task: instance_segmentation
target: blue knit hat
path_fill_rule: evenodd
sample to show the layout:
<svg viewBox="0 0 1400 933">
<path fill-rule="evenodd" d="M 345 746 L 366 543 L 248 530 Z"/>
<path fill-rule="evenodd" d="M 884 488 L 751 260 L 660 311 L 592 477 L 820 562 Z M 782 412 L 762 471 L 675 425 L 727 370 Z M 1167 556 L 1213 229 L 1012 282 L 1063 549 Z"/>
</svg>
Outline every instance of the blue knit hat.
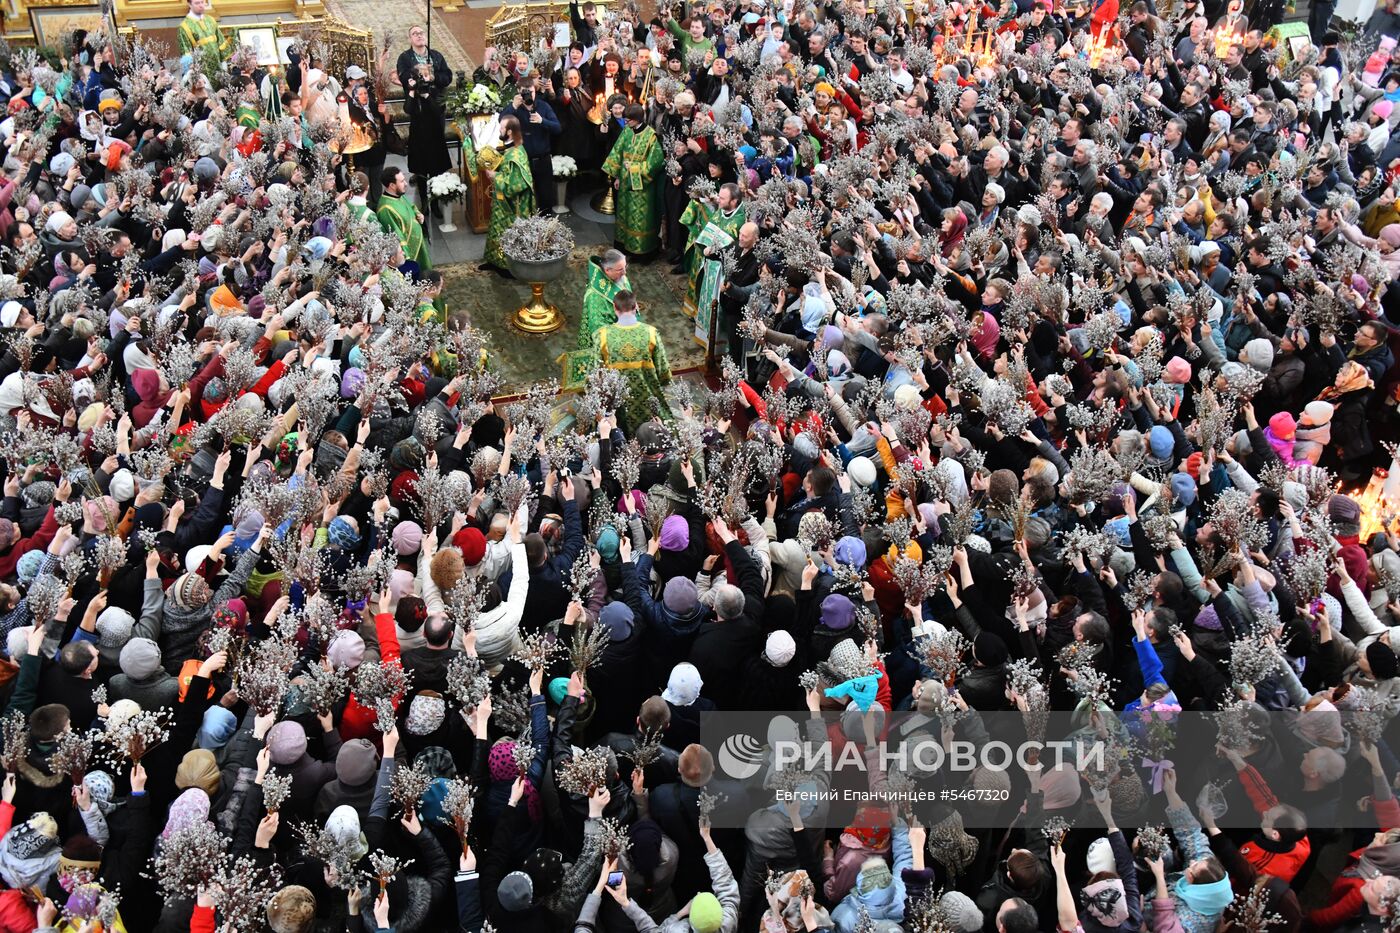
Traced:
<svg viewBox="0 0 1400 933">
<path fill-rule="evenodd" d="M 1195 481 L 1186 473 L 1174 473 L 1170 480 L 1170 487 L 1176 500 L 1187 508 L 1197 500 L 1197 489 Z"/>
<path fill-rule="evenodd" d="M 23 585 L 28 585 L 36 578 L 43 563 L 45 552 L 41 549 L 28 551 L 22 555 L 16 565 L 16 572 L 19 582 Z"/>
<path fill-rule="evenodd" d="M 1155 425 L 1151 430 L 1149 436 L 1149 447 L 1153 456 L 1160 460 L 1170 459 L 1175 446 L 1175 437 L 1169 429 L 1161 425 Z"/>
</svg>

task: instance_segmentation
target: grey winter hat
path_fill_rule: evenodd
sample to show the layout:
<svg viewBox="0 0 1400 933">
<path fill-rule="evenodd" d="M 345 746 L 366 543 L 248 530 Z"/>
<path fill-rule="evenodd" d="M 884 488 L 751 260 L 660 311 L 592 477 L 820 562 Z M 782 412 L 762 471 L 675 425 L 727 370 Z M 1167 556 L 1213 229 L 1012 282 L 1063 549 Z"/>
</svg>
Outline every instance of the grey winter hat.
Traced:
<svg viewBox="0 0 1400 933">
<path fill-rule="evenodd" d="M 159 648 L 155 642 L 147 638 L 138 637 L 132 639 L 122 648 L 119 659 L 119 665 L 123 673 L 135 680 L 144 680 L 160 669 L 161 657 Z"/>
<path fill-rule="evenodd" d="M 970 897 L 958 891 L 949 891 L 942 896 L 939 903 L 952 926 L 960 933 L 976 933 L 982 929 L 984 922 L 984 916 Z"/>
<path fill-rule="evenodd" d="M 529 875 L 522 871 L 513 871 L 502 879 L 498 887 L 497 898 L 502 908 L 507 912 L 518 913 L 529 909 L 533 901 L 533 882 Z"/>
<path fill-rule="evenodd" d="M 134 626 L 134 619 L 128 611 L 119 607 L 109 606 L 100 613 L 96 621 L 99 645 L 105 648 L 117 648 L 125 645 L 130 636 Z"/>
</svg>

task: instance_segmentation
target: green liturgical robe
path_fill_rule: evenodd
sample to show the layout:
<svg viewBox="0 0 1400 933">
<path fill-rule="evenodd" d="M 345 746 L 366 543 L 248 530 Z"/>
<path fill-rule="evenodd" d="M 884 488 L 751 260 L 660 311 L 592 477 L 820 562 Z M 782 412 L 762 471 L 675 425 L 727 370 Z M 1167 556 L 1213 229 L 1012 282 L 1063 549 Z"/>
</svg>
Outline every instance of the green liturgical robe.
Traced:
<svg viewBox="0 0 1400 933">
<path fill-rule="evenodd" d="M 386 232 L 391 232 L 398 236 L 404 252 L 405 258 L 418 264 L 420 270 L 427 271 L 432 267 L 421 224 L 418 222 L 416 208 L 405 196 L 381 195 L 377 214 L 378 220 Z"/>
<path fill-rule="evenodd" d="M 588 268 L 588 280 L 577 342 L 577 349 L 591 349 L 594 335 L 602 327 L 616 322 L 614 300 L 619 291 L 631 291 L 631 284 L 625 274 L 619 282 L 612 282 L 597 261 L 590 261 Z"/>
<path fill-rule="evenodd" d="M 637 256 L 649 256 L 659 248 L 660 204 L 660 186 L 657 180 L 664 164 L 662 148 L 654 130 L 648 126 L 636 131 L 628 127 L 620 136 L 603 164 L 603 170 L 610 178 L 619 180 L 615 210 L 615 236 L 618 246 L 626 253 Z"/>
<path fill-rule="evenodd" d="M 490 264 L 503 269 L 508 267 L 499 239 L 516 219 L 532 216 L 536 213 L 536 203 L 528 157 L 521 145 L 512 145 L 502 151 L 502 161 L 495 171 L 493 179 L 493 200 L 484 258 Z"/>
<path fill-rule="evenodd" d="M 199 17 L 188 14 L 182 19 L 178 28 L 179 43 L 181 55 L 189 55 L 197 48 L 202 49 L 211 45 L 217 50 L 220 61 L 224 60 L 232 49 L 232 40 L 221 33 L 217 19 L 212 15 L 207 13 Z"/>
<path fill-rule="evenodd" d="M 598 364 L 621 372 L 629 383 L 628 399 L 623 413 L 629 432 L 650 419 L 656 409 L 667 420 L 672 419 L 662 388 L 671 381 L 671 372 L 662 341 L 655 327 L 643 323 L 615 324 L 603 326 L 594 336 L 594 348 Z M 658 408 L 653 409 L 653 399 Z"/>
<path fill-rule="evenodd" d="M 683 213 L 680 221 L 687 229 L 687 267 L 688 285 L 683 310 L 688 317 L 694 318 L 697 310 L 701 280 L 705 266 L 703 249 L 696 245 L 696 239 L 707 224 L 712 223 L 732 238 L 737 240 L 739 228 L 746 222 L 746 211 L 742 203 L 733 211 L 727 214 L 716 207 L 693 199 Z"/>
</svg>

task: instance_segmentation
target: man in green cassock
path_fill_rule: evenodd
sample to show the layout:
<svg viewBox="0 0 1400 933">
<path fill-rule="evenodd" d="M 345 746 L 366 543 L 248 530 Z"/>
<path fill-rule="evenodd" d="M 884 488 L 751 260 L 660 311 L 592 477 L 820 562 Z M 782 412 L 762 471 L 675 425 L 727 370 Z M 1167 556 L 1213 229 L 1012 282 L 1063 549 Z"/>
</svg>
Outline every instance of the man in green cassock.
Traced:
<svg viewBox="0 0 1400 933">
<path fill-rule="evenodd" d="M 632 291 L 621 291 L 615 296 L 614 305 L 617 321 L 599 328 L 592 341 L 598 364 L 621 372 L 629 384 L 628 399 L 621 414 L 628 434 L 653 417 L 653 398 L 662 417 L 668 420 L 672 417 L 662 388 L 671 381 L 671 372 L 662 340 L 655 327 L 639 322 L 636 315 L 637 303 Z"/>
<path fill-rule="evenodd" d="M 346 202 L 346 207 L 352 223 L 364 222 L 382 229 L 379 219 L 373 208 L 369 206 L 366 193 L 369 189 L 369 179 L 366 173 L 362 171 L 355 171 L 351 177 L 348 185 L 350 194 Z"/>
<path fill-rule="evenodd" d="M 637 258 L 649 258 L 660 246 L 660 186 L 658 182 L 664 163 L 662 147 L 654 129 L 645 124 L 645 112 L 641 105 L 629 104 L 623 112 L 627 125 L 610 152 L 602 167 L 617 189 L 615 213 L 615 242 L 622 251 Z"/>
<path fill-rule="evenodd" d="M 687 316 L 693 318 L 696 314 L 701 281 L 705 270 L 706 259 L 705 250 L 697 245 L 697 240 L 708 224 L 712 224 L 733 239 L 737 239 L 738 231 L 746 221 L 746 210 L 742 202 L 742 192 L 736 183 L 726 183 L 719 188 L 714 205 L 693 198 L 682 215 L 681 222 L 688 229 L 687 240 L 688 288 L 683 310 Z"/>
<path fill-rule="evenodd" d="M 423 234 L 422 224 L 423 218 L 406 195 L 409 187 L 408 182 L 401 169 L 394 167 L 384 169 L 383 180 L 383 194 L 380 199 L 377 214 L 380 224 L 386 232 L 391 232 L 398 236 L 406 259 L 417 264 L 420 270 L 425 272 L 431 269 L 431 261 Z"/>
<path fill-rule="evenodd" d="M 207 12 L 208 5 L 207 0 L 188 0 L 188 14 L 181 20 L 178 30 L 180 52 L 182 56 L 192 56 L 196 50 L 212 46 L 216 51 L 220 61 L 224 61 L 232 50 L 232 40 L 221 32 L 216 18 Z"/>
<path fill-rule="evenodd" d="M 591 257 L 588 269 L 588 279 L 577 343 L 577 349 L 584 350 L 592 347 L 594 334 L 603 326 L 616 322 L 614 300 L 620 292 L 632 290 L 627 275 L 627 260 L 623 252 L 610 248 L 600 257 Z"/>
<path fill-rule="evenodd" d="M 536 202 L 528 156 L 524 150 L 522 133 L 518 118 L 504 115 L 500 120 L 501 154 L 502 160 L 494 172 L 489 174 L 493 199 L 484 258 L 486 265 L 502 271 L 508 271 L 507 261 L 501 247 L 500 238 L 516 219 L 536 214 Z"/>
</svg>

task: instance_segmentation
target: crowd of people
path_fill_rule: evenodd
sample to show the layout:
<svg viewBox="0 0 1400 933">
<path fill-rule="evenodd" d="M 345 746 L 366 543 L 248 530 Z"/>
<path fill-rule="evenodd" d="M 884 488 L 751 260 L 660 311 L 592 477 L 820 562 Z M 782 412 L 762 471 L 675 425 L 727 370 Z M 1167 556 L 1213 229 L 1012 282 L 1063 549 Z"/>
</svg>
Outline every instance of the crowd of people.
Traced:
<svg viewBox="0 0 1400 933">
<path fill-rule="evenodd" d="M 1400 763 L 1388 739 L 1400 688 L 1400 538 L 1395 519 L 1400 255 L 1400 64 L 1390 6 L 1346 44 L 1314 3 L 1310 43 L 1265 38 L 1288 10 L 1265 0 L 1119 9 L 1114 0 L 792 4 L 726 0 L 656 10 L 576 8 L 570 47 L 494 51 L 476 77 L 499 87 L 511 196 L 550 206 L 550 155 L 567 151 L 616 194 L 618 244 L 593 262 L 579 345 L 601 354 L 579 390 L 500 384 L 484 331 L 445 301 L 423 237 L 425 176 L 439 171 L 446 64 L 416 28 L 393 73 L 329 75 L 311 38 L 284 73 L 267 73 L 193 0 L 176 59 L 140 38 L 76 34 L 58 62 L 19 47 L 6 51 L 0 189 L 0 620 L 0 931 L 545 931 L 1029 933 L 1387 931 L 1400 916 Z M 646 316 L 712 314 L 723 367 L 709 378 L 673 376 Z M 1006 737 L 1039 748 L 1048 736 L 1101 754 L 1075 765 L 1022 754 L 1007 766 L 911 768 L 909 760 Z M 394 133 L 386 98 L 408 97 L 410 171 L 340 157 L 342 93 L 385 151 Z M 627 263 L 663 258 L 690 281 L 685 307 L 637 307 Z M 761 738 L 750 768 L 713 742 L 715 722 L 743 716 Z M 815 759 L 797 767 L 780 750 L 799 742 L 850 754 Z M 848 808 L 829 792 L 853 784 L 870 799 Z"/>
</svg>

